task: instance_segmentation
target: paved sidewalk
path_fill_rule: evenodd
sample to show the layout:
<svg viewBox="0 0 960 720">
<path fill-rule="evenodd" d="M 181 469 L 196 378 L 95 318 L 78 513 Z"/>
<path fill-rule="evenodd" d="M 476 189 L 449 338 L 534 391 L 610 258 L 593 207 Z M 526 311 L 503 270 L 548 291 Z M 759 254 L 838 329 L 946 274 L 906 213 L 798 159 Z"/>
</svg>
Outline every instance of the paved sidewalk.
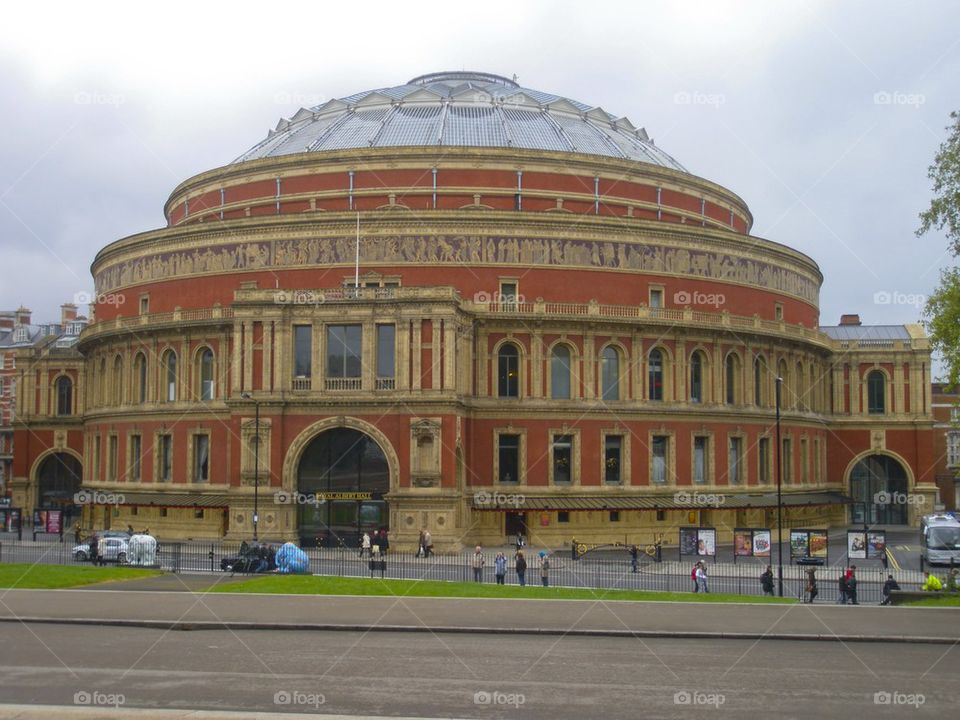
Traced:
<svg viewBox="0 0 960 720">
<path fill-rule="evenodd" d="M 223 594 L 218 593 L 120 590 L 105 587 L 97 590 L 10 590 L 0 592 L 0 621 L 91 623 L 193 630 L 203 629 L 338 630 L 502 633 L 525 634 L 740 638 L 960 643 L 960 609 L 902 608 L 872 606 L 717 604 L 697 603 L 487 599 Z"/>
</svg>

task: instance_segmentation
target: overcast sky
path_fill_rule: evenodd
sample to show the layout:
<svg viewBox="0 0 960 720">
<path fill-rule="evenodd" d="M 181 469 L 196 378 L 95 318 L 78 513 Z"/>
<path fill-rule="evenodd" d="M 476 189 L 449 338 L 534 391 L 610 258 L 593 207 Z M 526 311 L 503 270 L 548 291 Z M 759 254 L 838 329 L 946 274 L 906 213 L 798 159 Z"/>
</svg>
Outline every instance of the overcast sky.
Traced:
<svg viewBox="0 0 960 720">
<path fill-rule="evenodd" d="M 299 109 L 369 88 L 397 85 L 417 75 L 439 70 L 470 69 L 517 76 L 524 86 L 569 96 L 630 119 L 692 172 L 726 186 L 744 198 L 755 216 L 754 234 L 792 246 L 813 257 L 822 269 L 821 322 L 835 325 L 841 312 L 858 312 L 869 325 L 917 321 L 921 302 L 936 284 L 940 268 L 951 262 L 943 236 L 914 237 L 918 214 L 930 199 L 927 168 L 944 137 L 950 110 L 960 109 L 960 3 L 806 2 L 561 3 L 512 1 L 475 4 L 413 3 L 161 3 L 153 13 L 140 3 L 20 3 L 5 8 L 0 33 L 0 102 L 4 108 L 0 160 L 0 310 L 28 305 L 37 321 L 57 319 L 59 304 L 93 288 L 88 268 L 97 250 L 118 238 L 163 225 L 162 205 L 177 182 L 229 162 L 265 136 L 267 129 Z"/>
</svg>

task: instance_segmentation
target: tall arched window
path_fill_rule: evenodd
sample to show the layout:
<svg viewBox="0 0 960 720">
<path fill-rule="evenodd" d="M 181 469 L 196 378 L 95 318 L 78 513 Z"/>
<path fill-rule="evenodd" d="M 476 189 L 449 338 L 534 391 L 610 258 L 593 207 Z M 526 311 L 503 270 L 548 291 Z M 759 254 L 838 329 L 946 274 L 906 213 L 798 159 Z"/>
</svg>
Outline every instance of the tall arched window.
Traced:
<svg viewBox="0 0 960 720">
<path fill-rule="evenodd" d="M 620 355 L 616 348 L 612 346 L 606 346 L 601 353 L 601 398 L 604 400 L 620 400 Z"/>
<path fill-rule="evenodd" d="M 763 386 L 765 362 L 761 356 L 757 355 L 754 360 L 754 405 L 758 406 L 762 406 L 763 402 Z"/>
<path fill-rule="evenodd" d="M 164 357 L 163 368 L 163 377 L 164 399 L 168 402 L 175 402 L 177 399 L 177 358 L 176 353 L 172 351 L 168 351 Z"/>
<path fill-rule="evenodd" d="M 551 353 L 551 398 L 556 399 L 571 399 L 571 353 L 568 346 L 561 344 L 553 346 Z"/>
<path fill-rule="evenodd" d="M 107 363 L 105 358 L 100 361 L 100 368 L 98 376 L 99 383 L 98 392 L 99 397 L 98 400 L 101 407 L 107 405 L 107 389 L 109 384 L 107 374 Z"/>
<path fill-rule="evenodd" d="M 648 398 L 653 401 L 658 401 L 663 400 L 663 354 L 659 349 L 655 349 L 650 352 L 648 362 Z"/>
<path fill-rule="evenodd" d="M 56 388 L 57 416 L 66 416 L 72 414 L 72 402 L 73 384 L 71 379 L 66 376 L 62 376 L 57 379 L 55 387 Z"/>
<path fill-rule="evenodd" d="M 703 389 L 703 372 L 704 366 L 703 353 L 696 351 L 691 355 L 690 370 L 690 401 L 693 403 L 702 403 L 704 394 Z"/>
<path fill-rule="evenodd" d="M 798 361 L 795 367 L 794 381 L 795 405 L 796 409 L 803 409 L 807 403 L 807 399 L 805 396 L 805 389 L 804 385 L 805 375 L 803 369 L 802 363 Z"/>
<path fill-rule="evenodd" d="M 134 360 L 134 368 L 136 388 L 136 400 L 141 404 L 145 403 L 147 398 L 147 386 L 148 370 L 146 356 L 142 353 L 138 353 Z"/>
<path fill-rule="evenodd" d="M 739 360 L 737 355 L 732 352 L 726 356 L 725 367 L 725 402 L 730 405 L 737 403 L 737 385 L 739 366 Z"/>
<path fill-rule="evenodd" d="M 809 369 L 809 400 L 808 405 L 811 410 L 815 411 L 819 410 L 820 406 L 819 395 L 820 388 L 817 381 L 816 368 L 812 363 Z"/>
<path fill-rule="evenodd" d="M 214 399 L 215 394 L 214 371 L 214 357 L 213 352 L 208 348 L 204 348 L 198 357 L 199 375 L 199 399 L 202 401 L 209 401 Z"/>
<path fill-rule="evenodd" d="M 520 383 L 520 355 L 518 347 L 511 343 L 504 343 L 500 348 L 498 354 L 498 397 L 519 397 Z"/>
<path fill-rule="evenodd" d="M 885 403 L 886 378 L 882 372 L 878 370 L 872 370 L 867 377 L 868 407 L 868 413 L 875 414 L 882 414 L 886 412 Z"/>
<path fill-rule="evenodd" d="M 789 381 L 787 369 L 787 364 L 785 360 L 781 359 L 777 363 L 778 372 L 778 376 L 781 380 L 780 385 L 780 390 L 781 394 L 780 399 L 780 403 L 781 407 L 787 407 L 790 405 L 788 397 L 789 393 Z"/>
<path fill-rule="evenodd" d="M 117 355 L 114 360 L 112 378 L 112 388 L 114 403 L 116 405 L 123 405 L 123 362 L 121 356 Z"/>
</svg>

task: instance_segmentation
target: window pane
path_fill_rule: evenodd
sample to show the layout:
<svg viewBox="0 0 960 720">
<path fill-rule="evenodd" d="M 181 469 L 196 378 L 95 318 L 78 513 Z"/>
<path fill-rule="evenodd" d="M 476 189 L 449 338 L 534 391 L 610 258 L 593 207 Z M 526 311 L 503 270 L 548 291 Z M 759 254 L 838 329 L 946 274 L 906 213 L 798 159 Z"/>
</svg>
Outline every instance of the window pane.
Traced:
<svg viewBox="0 0 960 720">
<path fill-rule="evenodd" d="M 691 359 L 691 371 L 690 386 L 691 402 L 698 403 L 703 402 L 702 377 L 703 366 L 701 353 L 695 352 Z"/>
<path fill-rule="evenodd" d="M 754 404 L 758 406 L 762 404 L 762 363 L 759 357 L 754 360 Z"/>
<path fill-rule="evenodd" d="M 761 438 L 759 442 L 759 471 L 761 483 L 770 483 L 770 442 L 769 438 Z"/>
<path fill-rule="evenodd" d="M 519 481 L 519 449 L 520 435 L 498 435 L 499 471 L 498 481 L 502 483 L 515 483 Z"/>
<path fill-rule="evenodd" d="M 726 360 L 726 404 L 735 404 L 735 386 L 736 374 L 735 359 L 733 355 L 729 355 Z"/>
<path fill-rule="evenodd" d="M 294 350 L 295 354 L 294 369 L 294 373 L 296 377 L 311 377 L 312 373 L 312 326 L 304 326 L 294 326 Z"/>
<path fill-rule="evenodd" d="M 328 326 L 327 335 L 327 354 L 328 360 L 327 373 L 328 377 L 337 378 L 357 378 L 361 376 L 361 325 L 347 325 L 345 326 Z"/>
<path fill-rule="evenodd" d="M 652 440 L 651 455 L 652 453 L 652 482 L 658 484 L 666 483 L 667 479 L 667 444 L 668 438 L 664 436 L 655 436 Z"/>
<path fill-rule="evenodd" d="M 377 325 L 377 366 L 376 371 L 377 377 L 384 378 L 393 378 L 395 374 L 395 325 Z"/>
<path fill-rule="evenodd" d="M 196 482 L 205 482 L 209 480 L 209 437 L 206 435 L 196 435 L 194 439 L 194 478 Z"/>
<path fill-rule="evenodd" d="M 519 397 L 519 352 L 515 345 L 508 343 L 501 346 L 498 356 L 498 396 L 503 397 Z"/>
<path fill-rule="evenodd" d="M 659 401 L 663 399 L 663 373 L 662 354 L 659 350 L 655 350 L 650 353 L 649 360 L 649 400 Z"/>
<path fill-rule="evenodd" d="M 553 461 L 554 481 L 558 484 L 569 484 L 572 479 L 572 447 L 573 437 L 570 435 L 557 435 L 553 437 Z"/>
<path fill-rule="evenodd" d="M 607 400 L 620 400 L 619 385 L 619 353 L 612 347 L 609 346 L 604 349 L 601 357 L 602 371 L 602 399 Z"/>
<path fill-rule="evenodd" d="M 741 448 L 741 442 L 740 438 L 730 438 L 729 443 L 728 476 L 728 480 L 729 484 L 738 484 L 741 478 L 740 474 L 741 470 L 740 456 Z"/>
<path fill-rule="evenodd" d="M 563 345 L 557 345 L 552 349 L 551 366 L 551 397 L 555 399 L 569 399 L 571 395 L 570 349 Z"/>
<path fill-rule="evenodd" d="M 707 438 L 703 437 L 695 437 L 694 442 L 693 482 L 699 484 L 707 483 L 706 473 L 707 453 L 706 455 Z"/>
<path fill-rule="evenodd" d="M 617 484 L 621 482 L 622 448 L 622 436 L 606 436 L 605 441 L 605 481 L 608 483 L 613 483 Z"/>
<path fill-rule="evenodd" d="M 172 402 L 176 401 L 177 358 L 175 353 L 171 352 L 167 354 L 165 368 L 167 391 L 166 397 L 167 401 Z"/>
<path fill-rule="evenodd" d="M 139 354 L 137 364 L 138 399 L 141 404 L 146 402 L 147 388 L 147 366 L 145 356 Z"/>
<path fill-rule="evenodd" d="M 163 435 L 161 438 L 161 459 L 160 457 L 161 469 L 160 476 L 161 480 L 170 480 L 172 475 L 172 465 L 173 461 L 172 450 L 172 437 L 169 435 Z"/>
<path fill-rule="evenodd" d="M 213 400 L 214 394 L 213 363 L 213 354 L 211 350 L 206 350 L 201 354 L 200 367 L 201 382 L 200 393 L 200 399 L 204 401 Z"/>
</svg>

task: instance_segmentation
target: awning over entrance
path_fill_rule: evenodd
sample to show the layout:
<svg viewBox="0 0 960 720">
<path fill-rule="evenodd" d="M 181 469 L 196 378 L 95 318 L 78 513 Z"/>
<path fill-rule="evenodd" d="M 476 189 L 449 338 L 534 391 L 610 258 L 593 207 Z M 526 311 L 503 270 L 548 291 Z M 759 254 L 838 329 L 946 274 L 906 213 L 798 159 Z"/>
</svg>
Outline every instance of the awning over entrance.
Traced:
<svg viewBox="0 0 960 720">
<path fill-rule="evenodd" d="M 109 500 L 108 504 L 128 506 L 183 507 L 212 508 L 228 508 L 231 503 L 231 497 L 223 494 L 197 493 L 147 492 L 133 492 L 113 491 L 107 492 L 102 490 L 82 487 L 81 492 L 93 498 L 103 496 Z"/>
<path fill-rule="evenodd" d="M 506 493 L 479 491 L 473 496 L 473 509 L 483 511 L 515 512 L 556 510 L 563 511 L 652 510 L 733 509 L 771 508 L 777 506 L 777 493 L 737 494 L 706 493 L 681 491 L 667 495 L 526 495 L 518 493 Z M 828 492 L 782 494 L 783 507 L 814 506 L 851 503 L 852 499 L 840 493 Z"/>
</svg>

